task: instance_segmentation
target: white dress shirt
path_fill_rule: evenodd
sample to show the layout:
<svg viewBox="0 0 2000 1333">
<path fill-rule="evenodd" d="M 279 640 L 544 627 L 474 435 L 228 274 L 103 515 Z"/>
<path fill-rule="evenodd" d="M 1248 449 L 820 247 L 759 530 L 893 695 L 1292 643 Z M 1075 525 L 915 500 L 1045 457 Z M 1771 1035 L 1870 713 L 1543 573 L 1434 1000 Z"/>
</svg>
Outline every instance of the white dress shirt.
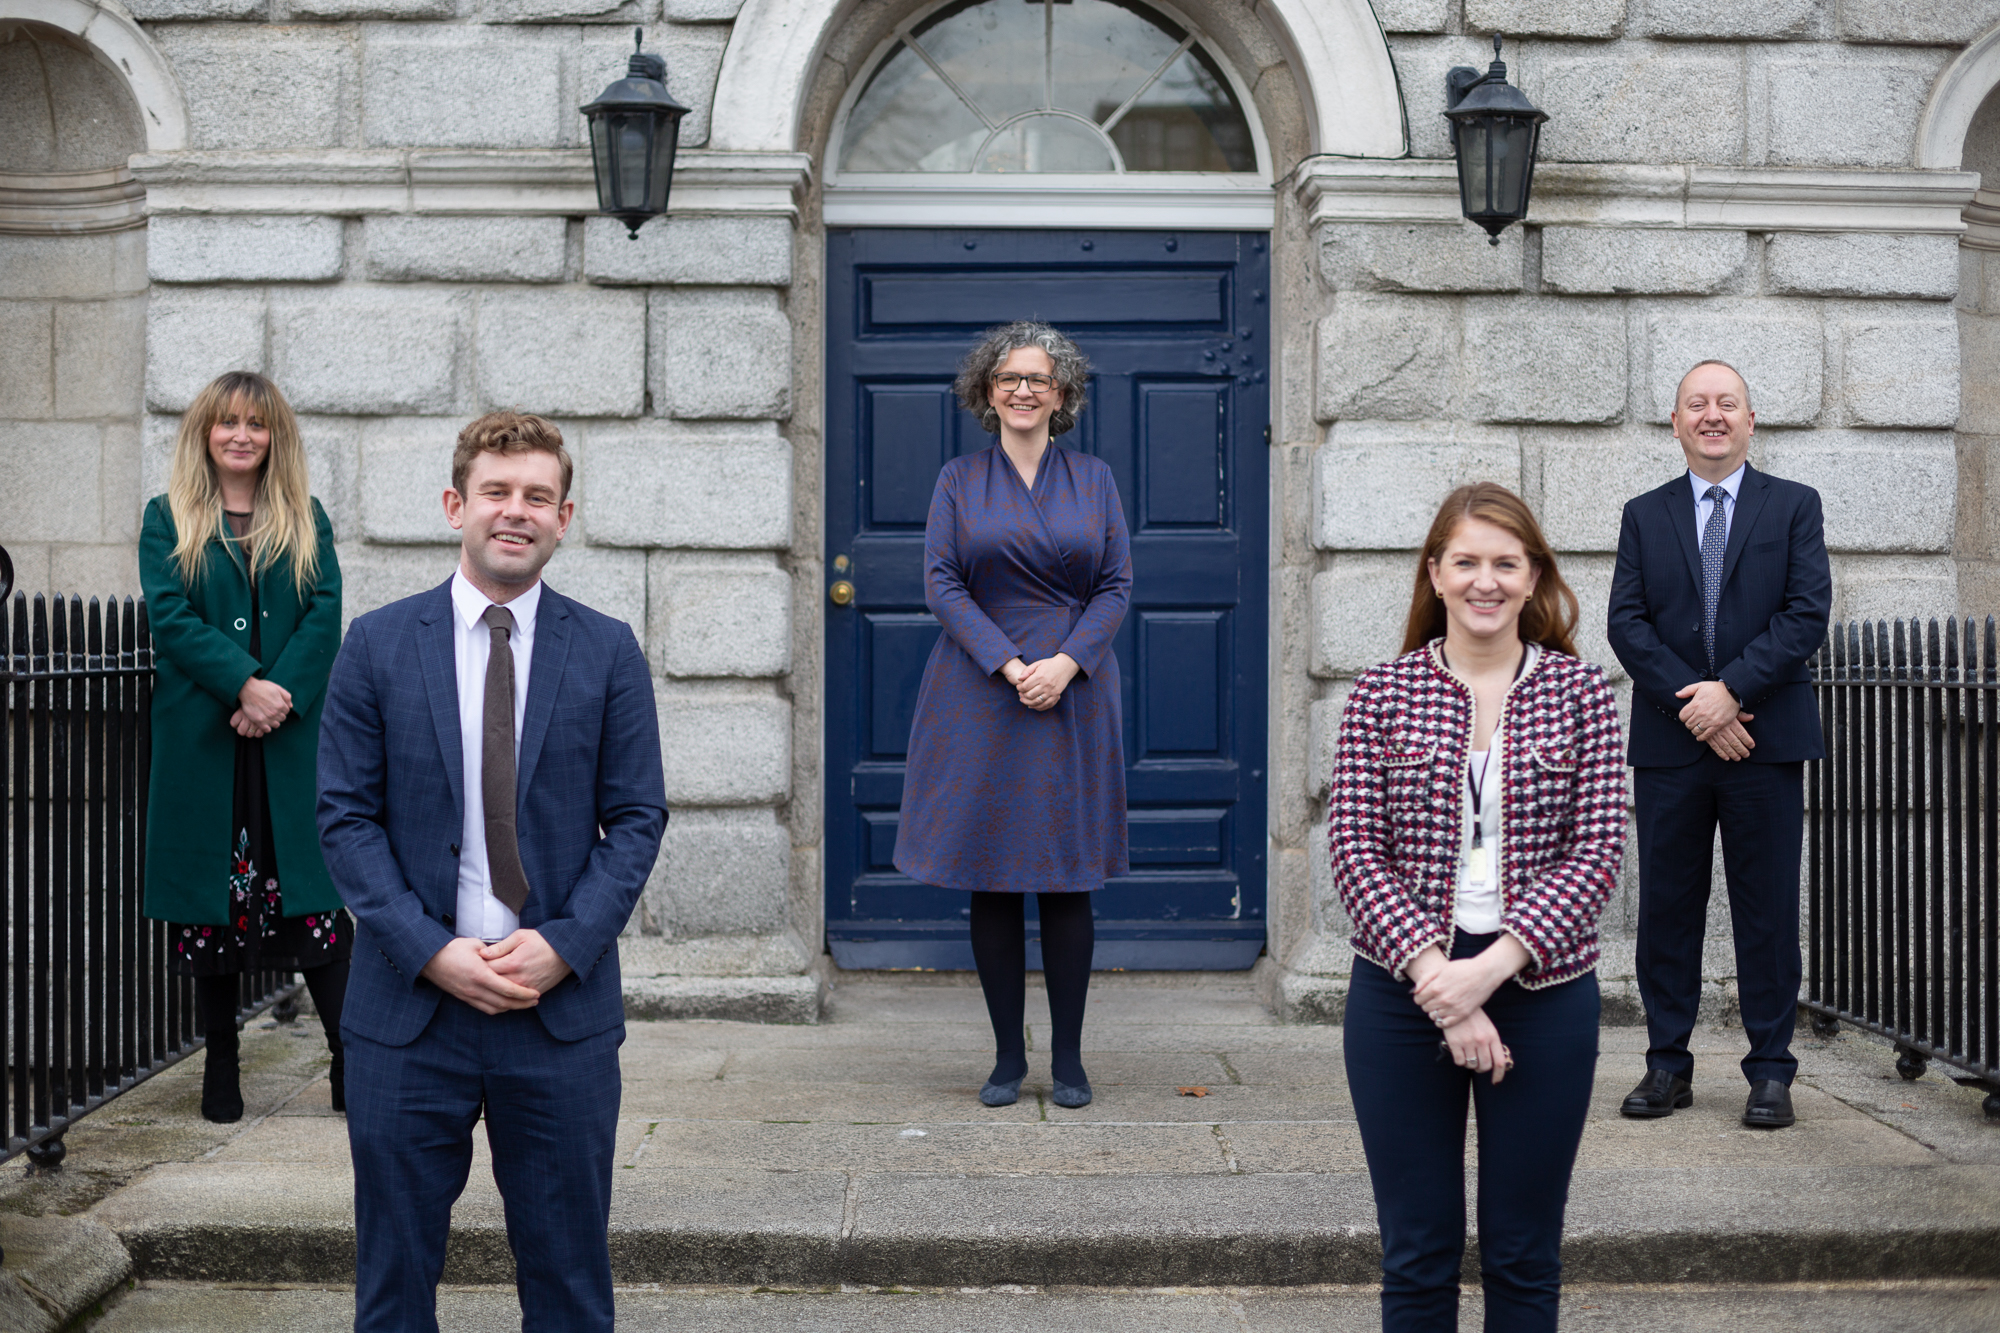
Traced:
<svg viewBox="0 0 2000 1333">
<path fill-rule="evenodd" d="M 1690 470 L 1687 475 L 1696 499 L 1696 545 L 1698 551 L 1706 529 L 1706 525 L 1715 501 L 1705 496 L 1712 483 L 1704 480 Z M 1725 545 L 1733 522 L 1734 510 L 1747 465 L 1741 465 L 1720 483 L 1726 493 L 1725 520 Z"/>
<path fill-rule="evenodd" d="M 493 602 L 469 582 L 460 571 L 452 579 L 454 650 L 463 769 L 464 820 L 461 836 L 455 934 L 489 941 L 505 938 L 519 926 L 519 918 L 492 893 L 485 840 L 482 771 L 485 685 L 491 647 L 491 630 L 481 619 Z M 511 637 L 514 657 L 514 727 L 517 763 L 527 698 L 537 611 L 542 588 L 539 581 L 506 605 L 516 621 Z"/>
</svg>

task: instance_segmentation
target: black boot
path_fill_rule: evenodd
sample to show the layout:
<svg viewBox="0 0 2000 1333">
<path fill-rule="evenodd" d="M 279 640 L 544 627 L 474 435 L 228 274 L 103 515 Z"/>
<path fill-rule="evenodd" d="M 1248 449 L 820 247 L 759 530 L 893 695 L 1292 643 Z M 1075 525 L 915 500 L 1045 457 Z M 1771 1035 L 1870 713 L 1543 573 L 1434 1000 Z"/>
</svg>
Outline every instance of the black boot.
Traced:
<svg viewBox="0 0 2000 1333">
<path fill-rule="evenodd" d="M 200 1114 L 208 1121 L 225 1124 L 239 1122 L 245 1112 L 240 1088 L 239 1033 L 233 1024 L 226 1028 L 206 1033 L 206 1050 Z"/>
<path fill-rule="evenodd" d="M 332 1054 L 329 1072 L 331 1109 L 344 1114 L 346 1110 L 346 1104 L 344 1092 L 344 1063 L 339 1036 L 330 1034 L 328 1039 Z"/>
<path fill-rule="evenodd" d="M 304 971 L 303 975 L 322 1024 L 331 1058 L 329 1077 L 331 1110 L 344 1114 L 346 1110 L 344 1087 L 344 1063 L 340 1024 L 349 972 L 349 960 L 338 959 L 315 968 Z"/>
</svg>

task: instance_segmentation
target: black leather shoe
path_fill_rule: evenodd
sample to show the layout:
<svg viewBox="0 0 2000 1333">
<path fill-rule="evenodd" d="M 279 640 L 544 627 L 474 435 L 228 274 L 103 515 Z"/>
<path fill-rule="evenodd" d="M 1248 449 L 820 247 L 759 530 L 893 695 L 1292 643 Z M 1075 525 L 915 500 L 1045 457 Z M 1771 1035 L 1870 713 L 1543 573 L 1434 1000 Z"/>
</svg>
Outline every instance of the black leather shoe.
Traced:
<svg viewBox="0 0 2000 1333">
<path fill-rule="evenodd" d="M 1753 1081 L 1742 1118 L 1743 1125 L 1760 1128 L 1779 1128 L 1792 1126 L 1796 1119 L 1788 1087 L 1785 1083 L 1773 1079 Z"/>
<path fill-rule="evenodd" d="M 1669 1116 L 1677 1109 L 1686 1109 L 1692 1105 L 1691 1082 L 1661 1070 L 1649 1070 L 1621 1105 L 1621 1114 L 1631 1118 L 1663 1118 Z"/>
</svg>

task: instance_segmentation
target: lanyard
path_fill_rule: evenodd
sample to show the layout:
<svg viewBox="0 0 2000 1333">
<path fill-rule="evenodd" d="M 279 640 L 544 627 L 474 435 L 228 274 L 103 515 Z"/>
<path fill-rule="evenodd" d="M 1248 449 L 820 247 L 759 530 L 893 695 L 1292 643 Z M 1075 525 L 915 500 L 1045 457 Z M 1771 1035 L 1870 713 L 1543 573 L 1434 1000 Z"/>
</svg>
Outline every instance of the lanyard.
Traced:
<svg viewBox="0 0 2000 1333">
<path fill-rule="evenodd" d="M 1472 773 L 1470 762 L 1467 767 L 1468 783 L 1472 805 L 1471 848 L 1477 850 L 1483 846 L 1483 823 L 1482 819 L 1484 778 L 1493 761 L 1493 750 L 1489 749 L 1486 759 L 1476 776 Z"/>
</svg>

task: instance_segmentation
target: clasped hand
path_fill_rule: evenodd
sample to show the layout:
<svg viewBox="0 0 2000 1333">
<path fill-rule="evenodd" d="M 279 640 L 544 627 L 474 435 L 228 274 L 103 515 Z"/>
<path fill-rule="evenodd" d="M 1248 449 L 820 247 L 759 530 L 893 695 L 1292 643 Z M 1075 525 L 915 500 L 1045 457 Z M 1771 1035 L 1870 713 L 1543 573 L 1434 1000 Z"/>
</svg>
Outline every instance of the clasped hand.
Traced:
<svg viewBox="0 0 2000 1333">
<path fill-rule="evenodd" d="M 1415 985 L 1413 999 L 1441 1030 L 1456 1065 L 1478 1072 L 1490 1072 L 1497 1085 L 1514 1062 L 1483 1006 L 1499 986 L 1519 972 L 1531 960 L 1525 948 L 1513 937 L 1505 935 L 1475 957 L 1450 961 L 1436 944 L 1422 952 L 1405 970 Z"/>
<path fill-rule="evenodd" d="M 422 970 L 422 975 L 449 994 L 488 1015 L 530 1007 L 572 971 L 568 965 L 536 930 L 521 928 L 492 945 L 467 937 L 456 938 L 435 954 Z"/>
<path fill-rule="evenodd" d="M 1035 711 L 1047 711 L 1057 704 L 1067 686 L 1080 671 L 1080 666 L 1065 653 L 1059 653 L 1028 665 L 1017 657 L 1004 664 L 1000 670 L 1008 683 L 1016 688 L 1020 703 Z"/>
<path fill-rule="evenodd" d="M 257 738 L 265 735 L 282 723 L 292 712 L 291 692 L 275 682 L 253 676 L 246 681 L 239 692 L 239 706 L 230 719 L 230 726 L 245 738 Z"/>
<path fill-rule="evenodd" d="M 1755 743 L 1743 725 L 1755 719 L 1753 714 L 1740 710 L 1735 697 L 1721 681 L 1699 681 L 1678 690 L 1675 697 L 1689 700 L 1678 715 L 1680 720 L 1694 738 L 1705 743 L 1723 760 L 1741 760 L 1747 758 Z"/>
</svg>

